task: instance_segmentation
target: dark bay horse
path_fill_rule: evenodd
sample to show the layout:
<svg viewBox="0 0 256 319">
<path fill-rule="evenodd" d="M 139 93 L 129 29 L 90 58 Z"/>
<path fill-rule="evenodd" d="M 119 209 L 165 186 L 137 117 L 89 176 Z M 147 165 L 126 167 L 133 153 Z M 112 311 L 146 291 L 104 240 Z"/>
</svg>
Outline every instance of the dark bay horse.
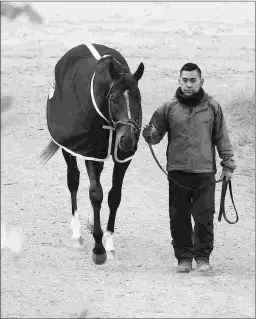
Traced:
<svg viewBox="0 0 256 319">
<path fill-rule="evenodd" d="M 88 218 L 88 227 L 92 233 L 95 241 L 92 256 L 94 263 L 99 264 L 105 263 L 107 259 L 107 251 L 109 256 L 115 258 L 115 252 L 113 240 L 116 213 L 121 201 L 122 186 L 125 173 L 136 151 L 141 129 L 142 119 L 141 97 L 138 82 L 144 73 L 144 66 L 141 62 L 135 73 L 131 73 L 127 62 L 118 51 L 99 44 L 89 44 L 77 46 L 68 51 L 57 63 L 55 67 L 55 82 L 50 91 L 47 101 L 47 124 L 52 140 L 41 154 L 41 159 L 47 162 L 57 151 L 60 146 L 67 165 L 67 183 L 71 196 L 72 216 L 71 227 L 73 231 L 72 238 L 77 245 L 82 245 L 81 228 L 77 208 L 77 195 L 80 172 L 77 165 L 77 156 L 84 159 L 90 182 L 89 196 L 93 211 L 93 215 Z M 114 162 L 112 181 L 112 187 L 108 195 L 109 217 L 104 238 L 100 220 L 100 212 L 103 199 L 103 191 L 100 178 L 105 162 L 111 155 Z M 105 248 L 102 242 L 105 238 Z"/>
</svg>

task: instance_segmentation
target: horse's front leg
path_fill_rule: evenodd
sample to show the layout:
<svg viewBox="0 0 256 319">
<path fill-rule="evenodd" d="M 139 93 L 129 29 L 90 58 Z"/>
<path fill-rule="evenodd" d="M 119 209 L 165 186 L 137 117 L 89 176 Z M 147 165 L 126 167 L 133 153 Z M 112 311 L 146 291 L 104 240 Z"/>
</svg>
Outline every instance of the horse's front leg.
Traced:
<svg viewBox="0 0 256 319">
<path fill-rule="evenodd" d="M 113 239 L 114 229 L 115 225 L 116 213 L 121 201 L 122 189 L 123 181 L 125 174 L 126 171 L 131 161 L 127 161 L 129 162 L 119 163 L 115 162 L 113 172 L 112 183 L 112 187 L 110 191 L 109 192 L 108 199 L 108 203 L 110 211 L 109 216 L 106 233 L 104 235 L 105 243 L 106 241 L 105 247 L 109 259 L 114 259 L 115 257 L 115 251 Z"/>
<path fill-rule="evenodd" d="M 103 169 L 104 164 L 102 162 L 90 161 L 85 161 L 87 172 L 90 180 L 89 197 L 92 205 L 93 211 L 94 220 L 93 225 L 93 235 L 95 242 L 95 246 L 93 250 L 92 257 L 94 264 L 103 264 L 106 262 L 107 258 L 106 252 L 102 242 L 103 232 L 101 227 L 100 218 L 100 212 L 101 206 L 103 199 L 103 192 L 102 187 L 100 181 L 100 176 Z"/>
</svg>

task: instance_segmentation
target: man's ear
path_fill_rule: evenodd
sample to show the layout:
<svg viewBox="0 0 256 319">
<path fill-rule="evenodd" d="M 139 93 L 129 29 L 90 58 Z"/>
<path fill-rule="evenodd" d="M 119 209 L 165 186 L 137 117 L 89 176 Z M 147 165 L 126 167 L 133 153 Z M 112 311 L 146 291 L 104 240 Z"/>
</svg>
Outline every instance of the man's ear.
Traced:
<svg viewBox="0 0 256 319">
<path fill-rule="evenodd" d="M 202 78 L 201 78 L 201 85 L 202 87 L 204 83 L 204 79 Z"/>
</svg>

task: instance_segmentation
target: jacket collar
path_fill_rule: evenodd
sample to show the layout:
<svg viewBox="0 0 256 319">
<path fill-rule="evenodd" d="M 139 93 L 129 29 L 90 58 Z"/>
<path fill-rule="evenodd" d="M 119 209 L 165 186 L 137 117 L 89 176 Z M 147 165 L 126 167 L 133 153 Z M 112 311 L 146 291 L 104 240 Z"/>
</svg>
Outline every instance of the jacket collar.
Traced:
<svg viewBox="0 0 256 319">
<path fill-rule="evenodd" d="M 175 96 L 181 104 L 183 104 L 190 107 L 194 107 L 198 105 L 200 102 L 204 102 L 208 100 L 210 98 L 208 94 L 201 88 L 200 88 L 199 92 L 198 92 L 192 96 L 188 97 L 183 94 L 180 87 L 176 90 Z"/>
</svg>

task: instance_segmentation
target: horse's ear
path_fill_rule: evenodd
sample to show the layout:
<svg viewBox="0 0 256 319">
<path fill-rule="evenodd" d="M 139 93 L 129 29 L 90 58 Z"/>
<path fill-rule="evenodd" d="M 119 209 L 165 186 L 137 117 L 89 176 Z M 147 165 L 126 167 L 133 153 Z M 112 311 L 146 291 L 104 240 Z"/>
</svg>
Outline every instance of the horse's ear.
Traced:
<svg viewBox="0 0 256 319">
<path fill-rule="evenodd" d="M 144 72 L 144 64 L 141 62 L 139 66 L 138 67 L 138 68 L 134 74 L 134 77 L 137 82 L 140 80 Z"/>
</svg>

